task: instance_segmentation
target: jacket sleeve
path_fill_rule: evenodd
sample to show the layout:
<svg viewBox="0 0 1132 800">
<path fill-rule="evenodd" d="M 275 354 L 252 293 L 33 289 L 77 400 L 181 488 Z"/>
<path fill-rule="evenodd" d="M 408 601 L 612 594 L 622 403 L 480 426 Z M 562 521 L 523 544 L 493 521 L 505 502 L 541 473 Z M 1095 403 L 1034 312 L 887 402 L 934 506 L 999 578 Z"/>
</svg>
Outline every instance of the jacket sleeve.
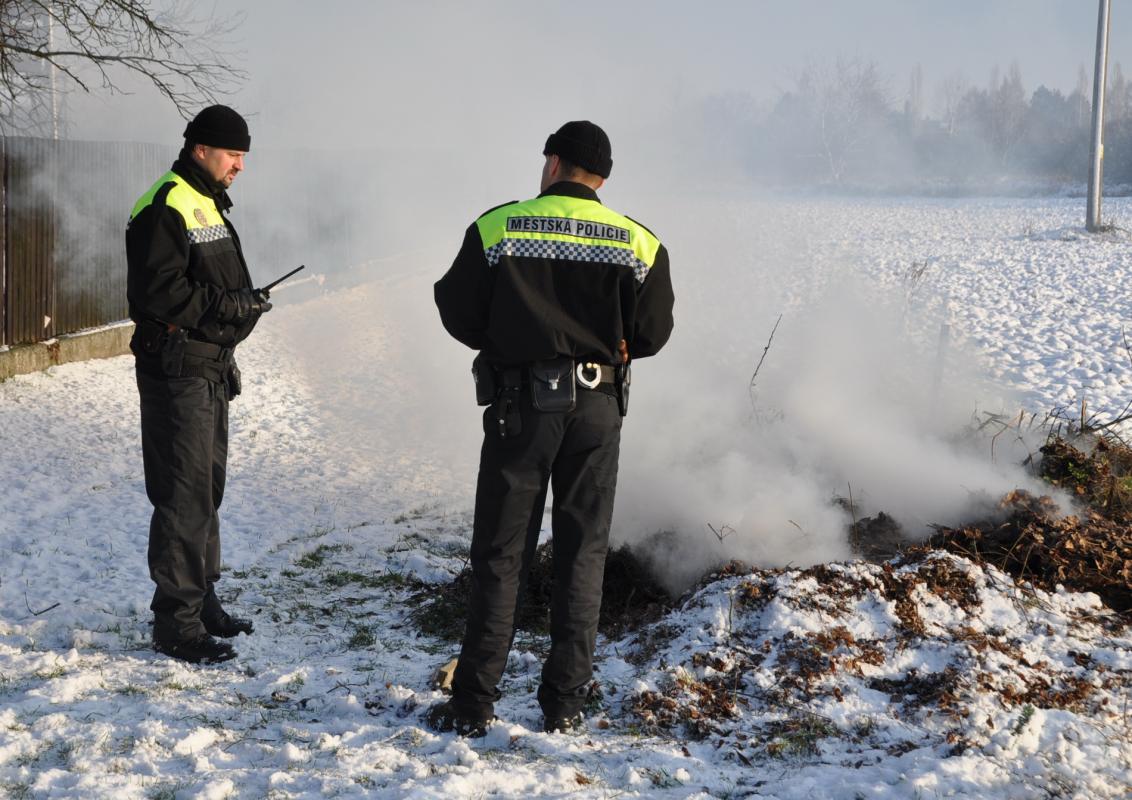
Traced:
<svg viewBox="0 0 1132 800">
<path fill-rule="evenodd" d="M 128 271 L 127 292 L 131 306 L 146 315 L 163 322 L 189 328 L 198 328 L 203 319 L 218 316 L 222 306 L 230 300 L 222 286 L 193 282 L 187 275 L 190 245 L 180 212 L 162 203 L 155 203 L 146 207 L 131 220 L 127 228 L 126 241 Z"/>
<path fill-rule="evenodd" d="M 489 321 L 494 274 L 487 262 L 477 224 L 473 223 L 467 230 L 462 246 L 449 270 L 434 286 L 434 297 L 444 327 L 454 338 L 473 349 L 479 350 L 484 347 Z"/>
<path fill-rule="evenodd" d="M 635 359 L 654 355 L 667 343 L 673 327 L 673 314 L 674 296 L 671 281 L 668 251 L 661 245 L 645 280 L 637 289 L 637 306 L 632 338 L 628 343 L 630 355 Z"/>
</svg>

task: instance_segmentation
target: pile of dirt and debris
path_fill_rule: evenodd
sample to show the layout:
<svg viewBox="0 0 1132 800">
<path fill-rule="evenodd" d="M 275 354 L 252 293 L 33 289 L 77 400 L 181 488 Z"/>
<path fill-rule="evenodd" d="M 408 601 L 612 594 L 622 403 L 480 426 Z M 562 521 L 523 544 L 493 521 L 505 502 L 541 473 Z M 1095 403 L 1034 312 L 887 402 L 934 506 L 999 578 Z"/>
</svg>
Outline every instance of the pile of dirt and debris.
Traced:
<svg viewBox="0 0 1132 800">
<path fill-rule="evenodd" d="M 1040 475 L 1049 482 L 1075 494 L 1095 512 L 1113 521 L 1127 523 L 1132 522 L 1132 449 L 1115 439 L 1082 437 L 1075 440 L 1075 444 L 1061 438 L 1051 438 L 1041 449 Z M 1089 448 L 1088 454 L 1079 447 Z"/>
<path fill-rule="evenodd" d="M 1060 517 L 1056 505 L 1047 497 L 1037 497 L 1024 491 L 1015 491 L 1004 497 L 999 505 L 1006 519 L 991 520 L 957 528 L 942 528 L 921 547 L 928 549 L 943 549 L 963 555 L 978 563 L 992 564 L 1018 579 L 1051 591 L 1059 584 L 1071 590 L 1095 592 L 1110 608 L 1126 614 L 1132 611 L 1132 531 L 1127 524 L 1107 517 L 1090 508 L 1083 509 L 1080 514 Z"/>
<path fill-rule="evenodd" d="M 902 565 L 853 562 L 800 569 L 751 569 L 746 575 L 730 567 L 706 582 L 661 624 L 677 632 L 651 651 L 646 670 L 620 700 L 635 728 L 651 734 L 675 730 L 682 738 L 711 739 L 712 745 L 750 766 L 766 756 L 840 759 L 842 766 L 885 762 L 917 750 L 942 750 L 952 755 L 1010 746 L 1034 716 L 1039 727 L 1083 719 L 1119 740 L 1130 677 L 1125 654 L 1127 635 L 1104 626 L 1106 615 L 1095 597 L 1047 593 L 1013 584 L 999 571 L 938 550 L 907 558 Z M 638 642 L 618 642 L 619 654 L 649 637 L 637 636 Z"/>
<path fill-rule="evenodd" d="M 1073 443 L 1061 437 L 1051 437 L 1042 448 L 1038 474 L 1047 482 L 1072 494 L 1080 504 L 1075 513 L 1066 516 L 1051 498 L 1017 490 L 1001 498 L 994 513 L 957 528 L 936 526 L 936 533 L 924 542 L 913 545 L 895 519 L 884 513 L 858 519 L 844 500 L 841 504 L 851 519 L 847 534 L 855 555 L 868 561 L 881 562 L 901 556 L 915 557 L 940 548 L 966 557 L 977 563 L 993 565 L 1019 579 L 1051 591 L 1059 584 L 1071 590 L 1096 592 L 1111 609 L 1127 614 L 1132 612 L 1132 449 L 1112 437 L 1076 438 Z"/>
<path fill-rule="evenodd" d="M 599 631 L 609 637 L 618 637 L 626 631 L 657 620 L 673 606 L 674 601 L 656 580 L 646 565 L 627 546 L 609 550 L 604 573 Z M 449 584 L 431 585 L 414 595 L 415 607 L 410 617 L 422 632 L 449 640 L 459 639 L 463 633 L 472 576 L 471 567 L 466 567 Z M 551 541 L 539 546 L 535 553 L 519 603 L 516 624 L 518 629 L 543 635 L 549 633 L 549 612 L 554 583 Z"/>
<path fill-rule="evenodd" d="M 1126 651 L 1128 636 L 1104 625 L 1112 617 L 1093 596 L 1048 593 L 1016 585 L 995 568 L 938 551 L 907 558 L 902 564 L 832 563 L 809 568 L 737 571 L 733 564 L 707 581 L 661 623 L 668 630 L 659 648 L 652 646 L 647 629 L 616 646 L 623 658 L 627 648 L 649 645 L 647 666 L 620 699 L 635 727 L 648 734 L 672 731 L 685 738 L 705 739 L 746 765 L 766 757 L 839 755 L 842 764 L 880 763 L 916 750 L 979 754 L 1013 746 L 1032 718 L 1040 731 L 1081 719 L 1098 726 L 1098 740 L 1123 741 L 1125 698 L 1132 678 Z"/>
</svg>

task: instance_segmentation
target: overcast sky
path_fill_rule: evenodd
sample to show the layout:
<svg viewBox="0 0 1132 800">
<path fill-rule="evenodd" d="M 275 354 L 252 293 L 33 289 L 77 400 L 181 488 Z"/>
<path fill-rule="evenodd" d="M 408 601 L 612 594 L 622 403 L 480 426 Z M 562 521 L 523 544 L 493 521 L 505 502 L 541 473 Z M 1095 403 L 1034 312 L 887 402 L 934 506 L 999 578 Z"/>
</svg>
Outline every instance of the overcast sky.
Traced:
<svg viewBox="0 0 1132 800">
<path fill-rule="evenodd" d="M 913 67 L 923 67 L 925 110 L 932 112 L 937 84 L 959 72 L 972 85 L 985 86 L 994 67 L 1019 62 L 1027 92 L 1042 84 L 1068 91 L 1075 85 L 1079 66 L 1085 65 L 1091 79 L 1098 5 L 1088 0 L 816 0 L 812 2 L 595 2 L 548 3 L 481 0 L 475 2 L 327 0 L 320 4 L 290 0 L 239 0 L 216 5 L 217 13 L 240 12 L 245 16 L 230 45 L 249 76 L 245 86 L 227 102 L 253 118 L 253 142 L 261 146 L 386 147 L 447 147 L 458 141 L 504 140 L 507 144 L 543 138 L 552 122 L 577 116 L 613 122 L 620 133 L 646 131 L 698 96 L 745 92 L 765 101 L 789 86 L 804 65 L 843 56 L 875 60 L 888 79 L 893 97 L 903 99 Z M 176 113 L 143 89 L 131 97 L 71 98 L 69 106 L 72 137 L 162 141 L 179 138 L 183 124 Z M 1132 68 L 1132 6 L 1114 2 L 1110 65 L 1121 60 Z"/>
</svg>

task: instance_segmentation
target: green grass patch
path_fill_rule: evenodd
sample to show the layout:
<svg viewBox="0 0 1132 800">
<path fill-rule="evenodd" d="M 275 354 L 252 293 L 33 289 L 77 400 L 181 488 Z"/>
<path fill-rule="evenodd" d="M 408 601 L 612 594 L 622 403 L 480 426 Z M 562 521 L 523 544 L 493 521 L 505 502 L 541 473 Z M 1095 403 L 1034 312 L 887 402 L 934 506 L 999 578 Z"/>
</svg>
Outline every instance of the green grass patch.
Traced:
<svg viewBox="0 0 1132 800">
<path fill-rule="evenodd" d="M 179 782 L 165 782 L 149 788 L 146 793 L 147 800 L 176 800 L 178 793 L 191 785 L 186 781 Z"/>
<path fill-rule="evenodd" d="M 369 626 L 360 625 L 356 626 L 347 644 L 350 649 L 365 649 L 373 646 L 377 641 L 373 628 Z"/>
<path fill-rule="evenodd" d="M 344 549 L 346 545 L 320 545 L 313 550 L 305 554 L 295 561 L 295 565 L 305 569 L 317 569 L 323 565 L 328 555 L 335 553 Z"/>
<path fill-rule="evenodd" d="M 365 588 L 378 588 L 391 589 L 414 588 L 421 586 L 420 582 L 401 573 L 395 572 L 389 572 L 380 574 L 372 573 L 362 573 L 345 570 L 325 574 L 324 583 L 331 588 L 339 588 L 350 585 L 356 585 Z"/>
<path fill-rule="evenodd" d="M 820 751 L 819 742 L 838 733 L 837 728 L 827 719 L 810 714 L 806 714 L 775 723 L 770 726 L 771 740 L 767 745 L 767 753 L 776 757 L 817 755 Z"/>
</svg>

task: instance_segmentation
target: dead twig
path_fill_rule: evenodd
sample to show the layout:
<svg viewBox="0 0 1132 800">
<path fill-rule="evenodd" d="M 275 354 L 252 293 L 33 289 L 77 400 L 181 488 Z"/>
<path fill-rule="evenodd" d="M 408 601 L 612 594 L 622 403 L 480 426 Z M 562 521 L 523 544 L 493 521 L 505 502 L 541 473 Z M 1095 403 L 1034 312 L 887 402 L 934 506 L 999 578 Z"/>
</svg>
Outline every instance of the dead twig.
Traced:
<svg viewBox="0 0 1132 800">
<path fill-rule="evenodd" d="M 756 379 L 760 369 L 771 346 L 776 331 L 782 318 L 782 314 L 779 314 L 762 353 L 753 373 L 750 380 L 748 389 L 750 401 L 753 410 L 757 410 L 756 406 L 755 395 Z"/>
<path fill-rule="evenodd" d="M 39 611 L 35 611 L 31 608 L 28 600 L 26 590 L 25 593 L 25 604 L 29 612 L 34 616 L 39 616 L 48 612 L 60 606 L 62 602 L 57 602 L 46 608 Z"/>
<path fill-rule="evenodd" d="M 707 523 L 707 526 L 720 542 L 721 544 L 726 537 L 736 532 L 735 529 L 726 524 L 721 524 L 718 530 L 711 523 Z"/>
</svg>

